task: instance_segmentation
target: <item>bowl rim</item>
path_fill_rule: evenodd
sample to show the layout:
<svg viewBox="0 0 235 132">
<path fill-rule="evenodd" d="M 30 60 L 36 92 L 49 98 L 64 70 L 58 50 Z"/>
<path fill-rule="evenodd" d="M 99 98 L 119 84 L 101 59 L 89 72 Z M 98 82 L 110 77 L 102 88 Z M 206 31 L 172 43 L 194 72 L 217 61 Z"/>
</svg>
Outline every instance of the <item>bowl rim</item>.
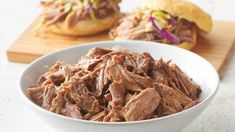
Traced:
<svg viewBox="0 0 235 132">
<path fill-rule="evenodd" d="M 164 120 L 170 118 L 179 116 L 181 114 L 191 112 L 193 111 L 193 109 L 199 108 L 200 105 L 204 104 L 214 97 L 217 92 L 219 88 L 220 80 L 218 73 L 212 65 L 212 64 L 207 61 L 207 60 L 193 52 L 174 46 L 166 44 L 160 43 L 143 41 L 135 40 L 119 40 L 117 41 L 104 41 L 94 42 L 84 43 L 81 45 L 77 45 L 62 49 L 54 51 L 40 57 L 29 64 L 26 67 L 20 76 L 18 86 L 19 84 L 19 92 L 24 101 L 32 107 L 36 109 L 45 114 L 66 120 L 74 121 L 83 123 L 101 125 L 127 125 L 143 123 L 147 123 Z M 75 48 L 75 49 L 79 47 L 83 47 L 100 44 L 105 45 L 109 45 L 110 43 L 115 44 L 117 45 L 121 43 L 132 44 L 138 44 L 157 45 L 161 47 L 165 47 L 174 48 L 183 52 L 186 52 L 186 54 L 190 54 L 194 56 L 196 56 L 207 64 L 213 72 L 214 75 L 217 83 L 215 86 L 217 87 L 213 89 L 212 90 L 207 97 L 203 99 L 200 103 L 188 109 L 166 116 L 144 120 L 135 121 L 121 122 L 103 122 L 87 120 L 82 119 L 78 119 L 61 115 L 56 113 L 54 113 L 44 109 L 35 103 L 28 97 L 27 97 L 25 92 L 22 90 L 24 89 L 21 84 L 24 81 L 23 78 L 26 73 L 26 71 L 42 60 L 55 54 L 57 54 L 61 52 L 65 52 Z"/>
</svg>

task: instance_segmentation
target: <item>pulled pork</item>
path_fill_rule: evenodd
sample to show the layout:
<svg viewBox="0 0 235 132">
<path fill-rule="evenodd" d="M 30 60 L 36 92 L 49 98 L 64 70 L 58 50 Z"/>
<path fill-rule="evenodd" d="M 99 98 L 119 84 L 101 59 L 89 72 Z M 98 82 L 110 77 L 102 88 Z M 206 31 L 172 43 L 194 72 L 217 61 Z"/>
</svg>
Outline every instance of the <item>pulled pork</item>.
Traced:
<svg viewBox="0 0 235 132">
<path fill-rule="evenodd" d="M 124 117 L 126 121 L 133 121 L 146 119 L 156 110 L 160 103 L 161 99 L 161 98 L 158 92 L 153 88 L 146 88 L 137 95 L 131 98 L 126 105 L 122 108 L 122 112 L 123 116 Z"/>
<path fill-rule="evenodd" d="M 169 61 L 165 63 L 162 59 L 158 60 L 154 60 L 149 53 L 136 53 L 120 47 L 114 47 L 110 49 L 98 48 L 92 49 L 75 64 L 64 64 L 60 61 L 56 62 L 53 66 L 48 67 L 48 72 L 42 75 L 38 80 L 35 86 L 28 88 L 28 93 L 32 100 L 43 108 L 49 111 L 74 118 L 88 120 L 109 122 L 142 120 L 161 117 L 176 113 L 192 107 L 200 102 L 199 96 L 201 92 L 201 88 L 191 79 L 176 65 Z"/>
<path fill-rule="evenodd" d="M 89 19 L 93 19 L 93 20 L 105 18 L 109 16 L 115 14 L 113 13 L 119 14 L 119 8 L 118 3 L 121 1 L 117 0 L 41 0 L 41 5 L 44 9 L 41 15 L 42 15 L 44 19 L 44 23 L 48 26 L 53 24 L 57 22 L 67 20 L 67 27 L 69 28 L 73 26 L 80 20 Z"/>
<path fill-rule="evenodd" d="M 120 20 L 118 25 L 110 31 L 110 37 L 113 39 L 120 40 L 118 39 L 125 40 L 140 40 L 157 42 L 164 43 L 172 44 L 176 45 L 184 42 L 191 43 L 195 43 L 195 37 L 194 39 L 195 31 L 196 27 L 194 23 L 188 21 L 182 18 L 174 17 L 166 12 L 162 11 L 155 11 L 148 9 L 139 9 L 134 12 L 134 13 L 126 15 L 121 19 Z"/>
</svg>

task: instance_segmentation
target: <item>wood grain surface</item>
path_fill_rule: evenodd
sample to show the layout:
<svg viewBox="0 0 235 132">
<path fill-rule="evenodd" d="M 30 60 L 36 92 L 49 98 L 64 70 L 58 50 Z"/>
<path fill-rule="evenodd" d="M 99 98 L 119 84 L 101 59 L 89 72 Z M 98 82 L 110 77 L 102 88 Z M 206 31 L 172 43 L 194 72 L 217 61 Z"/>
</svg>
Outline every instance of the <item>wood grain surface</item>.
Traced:
<svg viewBox="0 0 235 132">
<path fill-rule="evenodd" d="M 66 36 L 57 35 L 48 33 L 35 35 L 32 31 L 38 20 L 35 20 L 18 38 L 7 50 L 7 56 L 9 61 L 23 63 L 29 63 L 41 56 L 42 56 L 52 51 L 58 50 L 64 48 L 89 42 L 99 41 L 110 40 L 108 36 L 107 32 L 101 33 L 102 34 L 86 37 L 78 37 L 74 38 Z M 219 71 L 223 65 L 233 46 L 235 38 L 235 23 L 233 22 L 218 21 L 214 21 L 213 30 L 210 34 L 200 35 L 197 40 L 197 45 L 194 47 L 193 52 L 197 53 L 206 59 Z"/>
</svg>

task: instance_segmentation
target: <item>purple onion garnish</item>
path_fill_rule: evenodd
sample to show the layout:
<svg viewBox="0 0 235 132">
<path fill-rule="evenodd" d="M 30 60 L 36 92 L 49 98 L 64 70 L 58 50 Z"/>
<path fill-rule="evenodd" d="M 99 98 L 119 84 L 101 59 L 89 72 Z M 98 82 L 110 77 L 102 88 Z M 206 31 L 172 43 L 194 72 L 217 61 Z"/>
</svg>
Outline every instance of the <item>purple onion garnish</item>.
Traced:
<svg viewBox="0 0 235 132">
<path fill-rule="evenodd" d="M 93 5 L 94 4 L 90 2 L 87 7 L 86 10 L 87 14 L 88 13 L 92 10 L 94 9 Z"/>
<path fill-rule="evenodd" d="M 177 24 L 177 23 L 174 17 L 170 16 L 169 21 L 170 24 L 174 26 Z"/>
<path fill-rule="evenodd" d="M 151 22 L 156 33 L 158 34 L 162 37 L 172 42 L 172 44 L 179 44 L 180 42 L 179 38 L 174 35 L 171 33 L 165 30 L 164 29 L 160 30 L 155 22 L 155 18 L 151 16 L 149 18 L 150 23 Z"/>
</svg>

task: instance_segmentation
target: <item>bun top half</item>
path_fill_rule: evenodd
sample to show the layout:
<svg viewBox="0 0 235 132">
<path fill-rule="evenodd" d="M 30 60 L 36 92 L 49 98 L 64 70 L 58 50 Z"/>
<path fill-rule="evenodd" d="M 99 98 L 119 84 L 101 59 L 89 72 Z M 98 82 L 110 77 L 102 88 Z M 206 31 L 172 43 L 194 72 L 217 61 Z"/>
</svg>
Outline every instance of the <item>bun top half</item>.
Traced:
<svg viewBox="0 0 235 132">
<path fill-rule="evenodd" d="M 159 10 L 164 11 L 170 14 L 171 15 L 181 18 L 183 18 L 187 20 L 195 23 L 199 29 L 207 33 L 209 33 L 212 29 L 212 25 L 213 25 L 211 16 L 196 5 L 190 2 L 183 0 L 143 0 L 143 6 L 148 8 L 152 10 Z"/>
</svg>

